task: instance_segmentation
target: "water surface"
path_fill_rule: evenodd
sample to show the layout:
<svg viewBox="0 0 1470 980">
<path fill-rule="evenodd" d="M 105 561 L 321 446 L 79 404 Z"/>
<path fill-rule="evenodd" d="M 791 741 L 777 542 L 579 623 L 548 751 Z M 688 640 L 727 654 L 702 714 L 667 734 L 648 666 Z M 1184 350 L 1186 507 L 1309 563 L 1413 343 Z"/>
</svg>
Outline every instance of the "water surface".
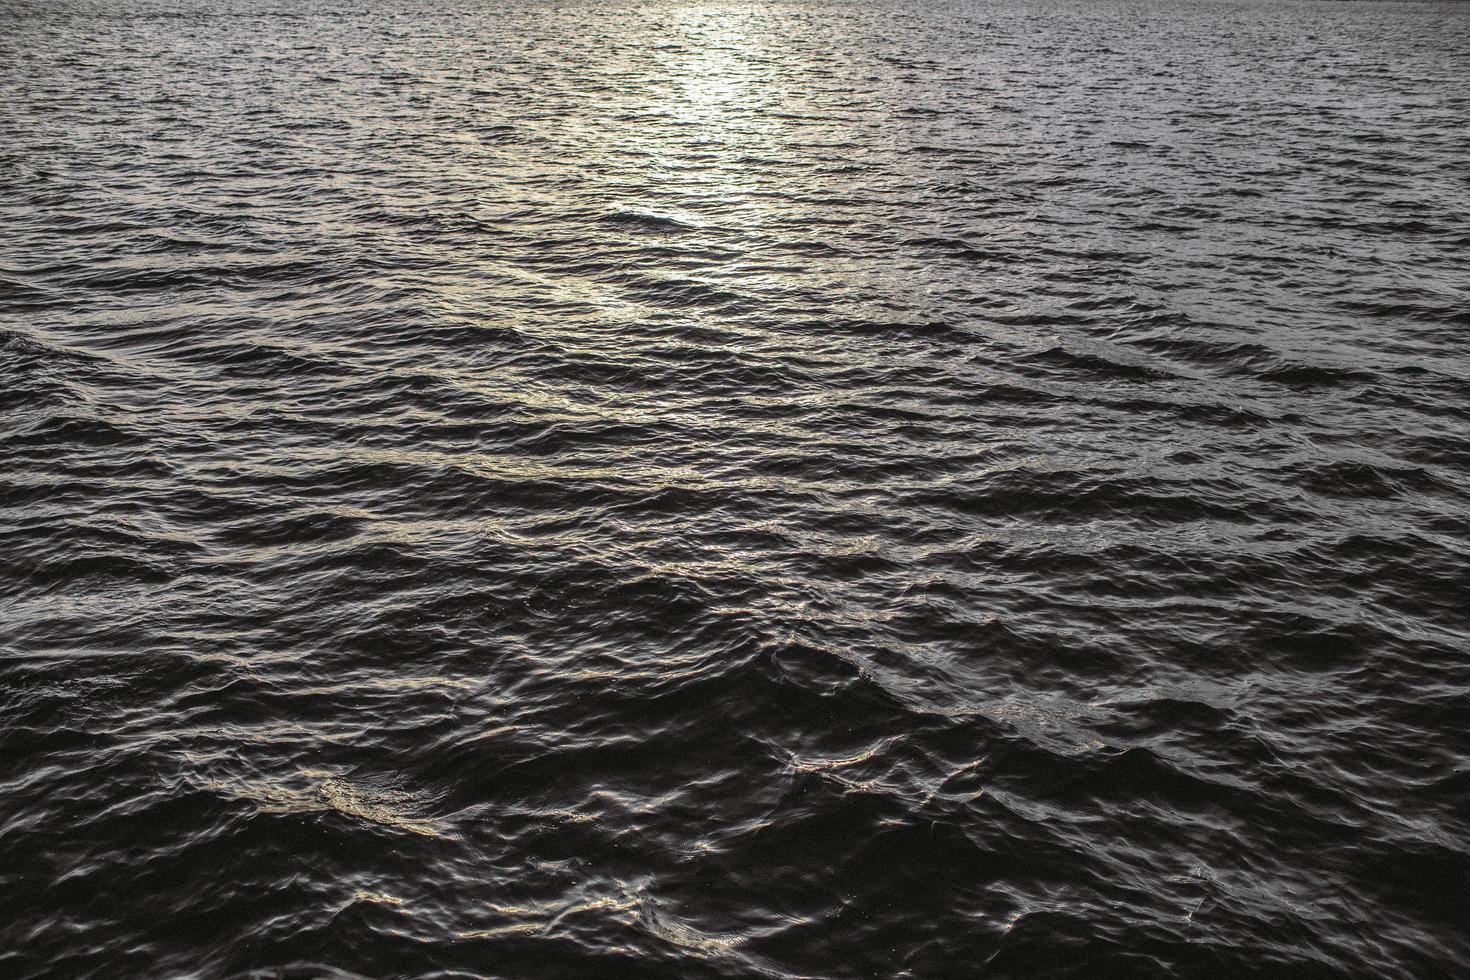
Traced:
<svg viewBox="0 0 1470 980">
<path fill-rule="evenodd" d="M 1452 978 L 1470 969 L 1470 337 L 1470 5 L 1155 2 L 793 3 L 127 2 L 8 3 L 0 17 L 0 972 L 7 977 L 263 977 L 302 963 L 301 977 L 1127 977 Z"/>
</svg>

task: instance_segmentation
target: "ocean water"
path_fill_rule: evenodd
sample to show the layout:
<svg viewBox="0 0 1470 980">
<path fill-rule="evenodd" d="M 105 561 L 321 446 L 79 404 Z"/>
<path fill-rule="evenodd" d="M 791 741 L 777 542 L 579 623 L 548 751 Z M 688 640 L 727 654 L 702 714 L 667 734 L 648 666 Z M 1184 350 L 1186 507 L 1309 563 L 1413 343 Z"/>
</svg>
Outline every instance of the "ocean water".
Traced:
<svg viewBox="0 0 1470 980">
<path fill-rule="evenodd" d="M 1453 978 L 1470 967 L 1470 4 L 1115 2 L 211 2 L 6 2 L 0 18 L 0 974 L 7 978 Z"/>
</svg>

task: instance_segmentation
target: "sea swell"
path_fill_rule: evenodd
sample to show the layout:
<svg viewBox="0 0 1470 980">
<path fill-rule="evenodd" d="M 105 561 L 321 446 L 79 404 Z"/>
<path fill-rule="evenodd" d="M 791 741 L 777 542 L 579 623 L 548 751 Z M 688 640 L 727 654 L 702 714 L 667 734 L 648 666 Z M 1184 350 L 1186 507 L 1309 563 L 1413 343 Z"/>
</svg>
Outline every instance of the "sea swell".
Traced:
<svg viewBox="0 0 1470 980">
<path fill-rule="evenodd" d="M 687 4 L 100 3 L 0 10 L 0 633 L 0 973 L 17 977 L 1456 977 L 1470 961 L 1470 621 L 1465 601 L 1470 525 L 1470 371 L 1463 258 L 1470 231 L 1470 11 L 1452 5 L 1282 3 Z"/>
</svg>

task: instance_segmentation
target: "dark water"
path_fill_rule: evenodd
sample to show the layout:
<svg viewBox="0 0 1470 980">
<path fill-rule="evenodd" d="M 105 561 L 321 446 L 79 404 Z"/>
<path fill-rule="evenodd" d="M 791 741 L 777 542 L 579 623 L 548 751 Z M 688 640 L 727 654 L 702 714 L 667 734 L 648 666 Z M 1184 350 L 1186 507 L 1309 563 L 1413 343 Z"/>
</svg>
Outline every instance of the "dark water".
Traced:
<svg viewBox="0 0 1470 980">
<path fill-rule="evenodd" d="M 1462 977 L 1470 964 L 1470 5 L 1114 3 L 647 3 L 7 3 L 0 21 L 0 975 L 7 977 L 264 977 L 297 963 L 303 977 Z"/>
</svg>

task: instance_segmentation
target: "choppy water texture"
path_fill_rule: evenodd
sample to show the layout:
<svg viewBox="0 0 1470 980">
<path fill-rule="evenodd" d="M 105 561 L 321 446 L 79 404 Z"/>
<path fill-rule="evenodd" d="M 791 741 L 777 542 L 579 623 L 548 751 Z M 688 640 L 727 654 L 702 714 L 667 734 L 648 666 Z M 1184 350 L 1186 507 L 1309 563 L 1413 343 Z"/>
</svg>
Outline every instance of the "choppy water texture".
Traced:
<svg viewBox="0 0 1470 980">
<path fill-rule="evenodd" d="M 6 4 L 0 23 L 0 577 L 0 974 L 10 977 L 509 977 L 1456 978 L 1470 969 L 1470 272 L 1470 5 L 1115 3 L 365 3 Z"/>
</svg>

